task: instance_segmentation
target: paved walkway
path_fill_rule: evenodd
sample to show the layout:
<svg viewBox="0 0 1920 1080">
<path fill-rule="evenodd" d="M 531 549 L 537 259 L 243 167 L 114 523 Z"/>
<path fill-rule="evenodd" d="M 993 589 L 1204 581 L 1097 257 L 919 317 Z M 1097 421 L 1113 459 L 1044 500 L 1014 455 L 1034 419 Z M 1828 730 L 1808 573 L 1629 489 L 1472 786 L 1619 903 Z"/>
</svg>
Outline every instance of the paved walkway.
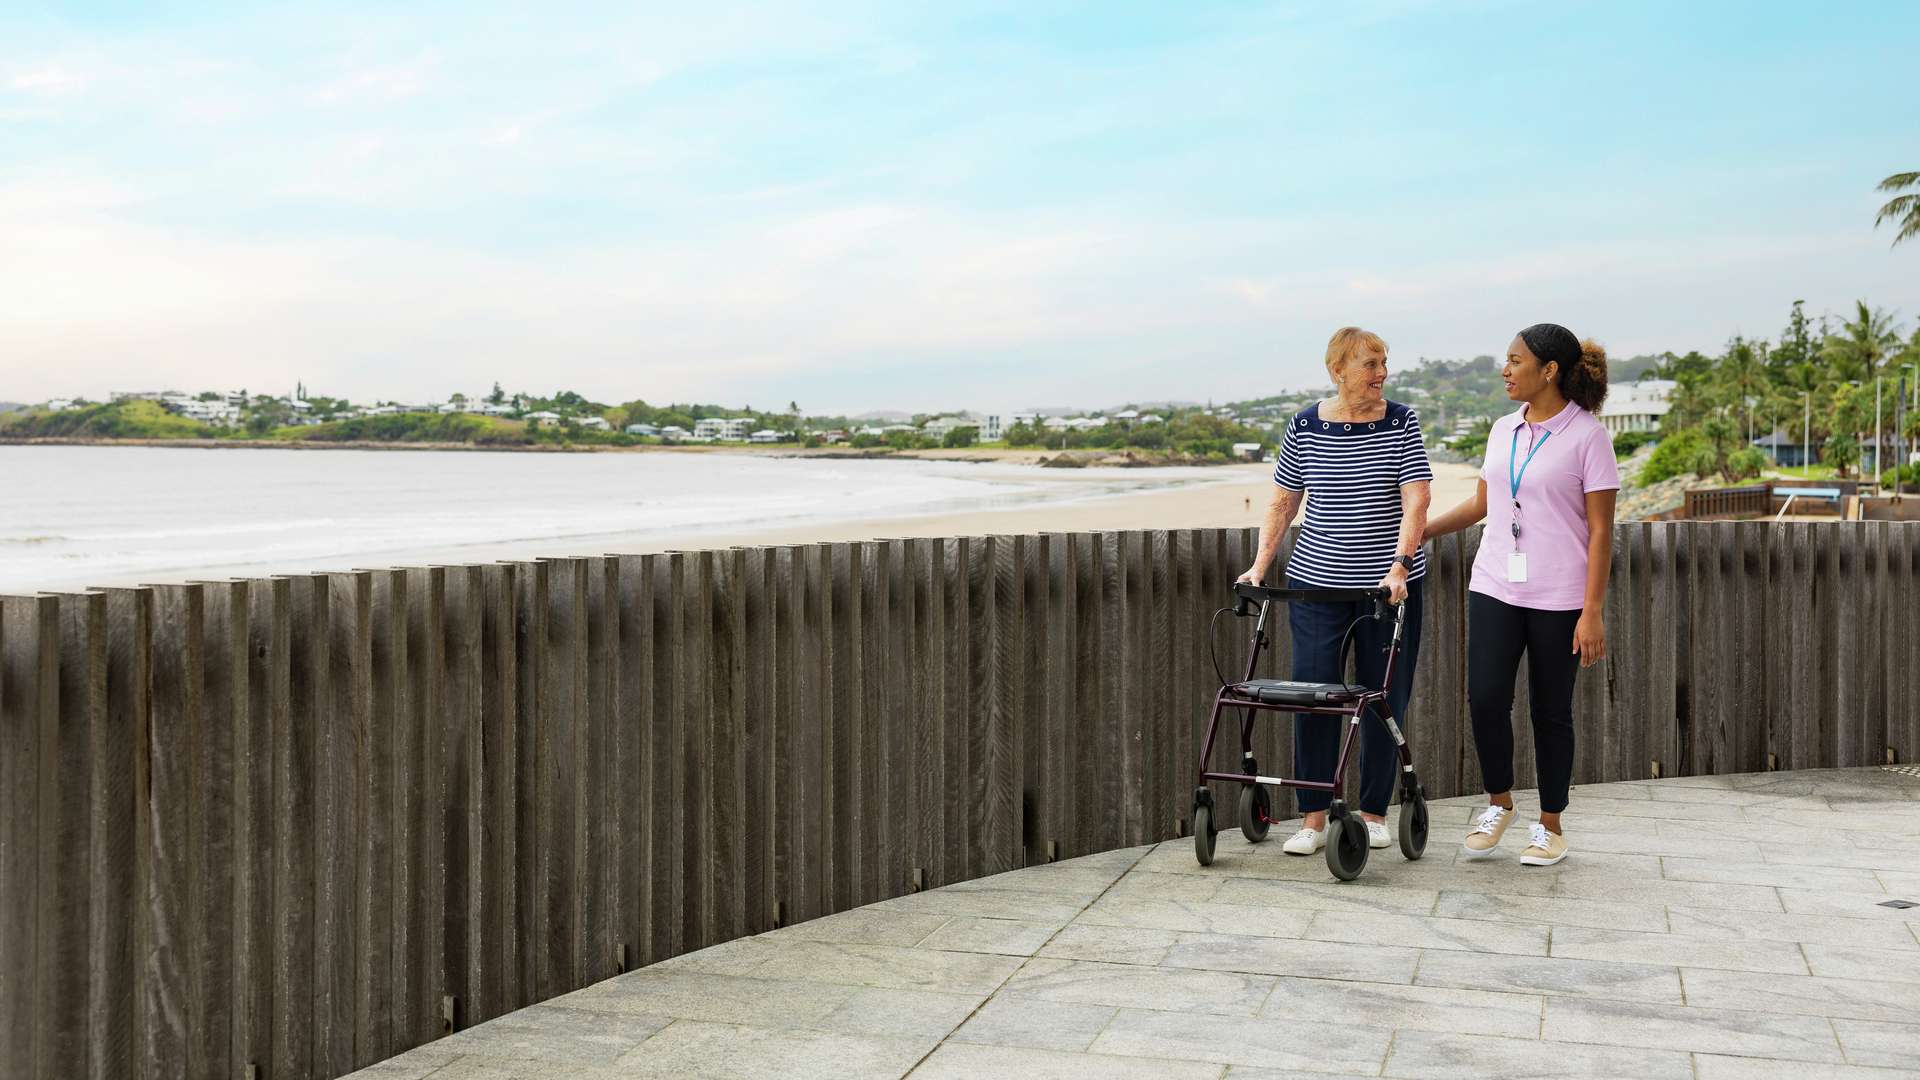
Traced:
<svg viewBox="0 0 1920 1080">
<path fill-rule="evenodd" d="M 1226 831 L 1213 867 L 1199 868 L 1187 840 L 1102 854 L 917 894 L 684 956 L 501 1018 L 354 1075 L 371 1080 L 503 1080 L 520 1077 L 643 1078 L 1142 1078 L 1268 1080 L 1289 1076 L 1730 1078 L 1920 1077 L 1920 910 L 1880 906 L 1899 897 L 1920 902 L 1920 780 L 1877 768 L 1590 785 L 1577 790 L 1567 822 L 1576 853 L 1558 868 L 1520 868 L 1525 827 L 1511 829 L 1499 857 L 1475 863 L 1455 856 L 1477 799 L 1436 803 L 1434 837 L 1422 862 L 1377 850 L 1360 881 L 1334 883 L 1321 860 L 1283 856 L 1274 837 L 1256 849 Z"/>
</svg>

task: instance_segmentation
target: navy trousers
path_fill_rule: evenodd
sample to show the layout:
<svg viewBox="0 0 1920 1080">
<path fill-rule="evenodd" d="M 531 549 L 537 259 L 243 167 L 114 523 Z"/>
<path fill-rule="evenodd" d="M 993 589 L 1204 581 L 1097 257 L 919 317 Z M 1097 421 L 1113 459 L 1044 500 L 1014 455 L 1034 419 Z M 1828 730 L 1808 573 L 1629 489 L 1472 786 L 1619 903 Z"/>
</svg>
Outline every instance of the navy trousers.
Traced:
<svg viewBox="0 0 1920 1080">
<path fill-rule="evenodd" d="M 1341 682 L 1347 677 L 1339 654 L 1342 638 L 1353 624 L 1349 646 L 1355 659 L 1355 682 L 1377 688 L 1385 677 L 1386 651 L 1393 632 L 1393 621 L 1359 617 L 1372 614 L 1372 603 L 1340 603 L 1295 603 L 1288 606 L 1294 653 L 1291 678 L 1298 681 Z M 1360 725 L 1360 789 L 1358 805 L 1362 812 L 1385 816 L 1392 798 L 1398 762 L 1398 747 L 1386 726 L 1371 709 Z M 1295 718 L 1294 777 L 1306 780 L 1331 781 L 1335 770 L 1345 722 L 1336 717 L 1300 715 Z M 1403 733 L 1420 643 L 1424 584 L 1424 578 L 1409 582 L 1403 634 L 1387 704 Z M 1298 807 L 1302 813 L 1327 810 L 1332 797 L 1326 792 L 1295 788 Z M 1290 579 L 1289 588 L 1314 588 L 1305 583 Z"/>
</svg>

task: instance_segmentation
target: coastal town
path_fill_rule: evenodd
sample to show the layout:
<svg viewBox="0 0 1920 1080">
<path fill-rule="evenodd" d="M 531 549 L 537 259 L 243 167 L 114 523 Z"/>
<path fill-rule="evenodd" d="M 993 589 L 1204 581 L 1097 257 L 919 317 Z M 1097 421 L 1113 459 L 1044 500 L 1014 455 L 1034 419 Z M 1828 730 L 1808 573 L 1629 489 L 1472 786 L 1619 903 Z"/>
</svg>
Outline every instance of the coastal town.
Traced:
<svg viewBox="0 0 1920 1080">
<path fill-rule="evenodd" d="M 487 394 L 450 393 L 444 400 L 350 399 L 317 393 L 299 381 L 286 393 L 178 389 L 113 391 L 104 402 L 65 396 L 29 406 L 0 404 L 0 441 L 141 442 L 187 439 L 216 445 L 455 446 L 502 449 L 585 449 L 663 446 L 857 452 L 866 456 L 933 451 L 1029 452 L 1029 459 L 1056 466 L 1206 464 L 1273 460 L 1288 418 L 1325 395 L 1325 387 L 1309 386 L 1239 402 L 1133 401 L 1102 407 L 951 408 L 930 412 L 877 411 L 851 415 L 712 404 L 607 403 L 567 389 L 544 395 L 509 391 L 496 381 Z M 1920 330 L 1908 339 L 1889 313 L 1861 301 L 1852 317 L 1807 315 L 1797 302 L 1777 340 L 1734 337 L 1717 357 L 1695 352 L 1632 356 L 1609 364 L 1610 392 L 1596 415 L 1610 435 L 1623 478 L 1622 519 L 1771 517 L 1856 519 L 1909 516 L 1906 492 L 1920 487 Z M 1436 461 L 1470 464 L 1480 461 L 1493 419 L 1509 408 L 1495 356 L 1456 360 L 1421 359 L 1396 371 L 1388 394 L 1417 408 L 1428 451 Z"/>
</svg>

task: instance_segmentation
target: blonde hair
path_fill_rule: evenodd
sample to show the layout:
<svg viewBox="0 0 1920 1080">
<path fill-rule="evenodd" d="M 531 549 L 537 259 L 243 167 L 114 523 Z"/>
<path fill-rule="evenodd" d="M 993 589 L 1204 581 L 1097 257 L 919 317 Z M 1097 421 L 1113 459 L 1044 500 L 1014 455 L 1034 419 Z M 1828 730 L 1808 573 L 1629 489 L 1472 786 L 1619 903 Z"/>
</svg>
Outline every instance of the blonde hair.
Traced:
<svg viewBox="0 0 1920 1080">
<path fill-rule="evenodd" d="M 1346 326 L 1336 331 L 1329 340 L 1325 356 L 1325 365 L 1329 374 L 1337 379 L 1339 372 L 1347 362 L 1364 350 L 1376 349 L 1384 355 L 1387 351 L 1387 344 L 1378 334 L 1353 326 Z"/>
</svg>

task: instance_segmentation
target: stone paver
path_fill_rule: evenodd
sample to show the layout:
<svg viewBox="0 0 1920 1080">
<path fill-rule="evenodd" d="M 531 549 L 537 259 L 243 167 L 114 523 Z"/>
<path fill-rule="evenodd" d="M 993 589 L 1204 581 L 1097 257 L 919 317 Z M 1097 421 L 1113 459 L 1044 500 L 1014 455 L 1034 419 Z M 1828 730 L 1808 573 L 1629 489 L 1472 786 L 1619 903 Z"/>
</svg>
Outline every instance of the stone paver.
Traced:
<svg viewBox="0 0 1920 1080">
<path fill-rule="evenodd" d="M 1575 790 L 1567 818 L 1574 854 L 1558 868 L 1519 868 L 1520 828 L 1487 860 L 1460 859 L 1458 842 L 1481 799 L 1439 801 L 1427 858 L 1409 864 L 1393 849 L 1376 852 L 1360 881 L 1334 882 L 1321 859 L 1288 858 L 1273 839 L 1257 847 L 1226 831 L 1212 867 L 1198 867 L 1186 840 L 1090 856 L 907 896 L 679 957 L 482 1024 L 353 1075 L 370 1080 L 455 1080 L 799 1077 L 1279 1080 L 1283 1077 L 1618 1076 L 1641 1078 L 1920 1078 L 1920 913 L 1877 906 L 1920 890 L 1920 781 L 1873 768 L 1586 785 Z M 1523 816 L 1538 808 L 1532 793 L 1518 793 Z"/>
</svg>

